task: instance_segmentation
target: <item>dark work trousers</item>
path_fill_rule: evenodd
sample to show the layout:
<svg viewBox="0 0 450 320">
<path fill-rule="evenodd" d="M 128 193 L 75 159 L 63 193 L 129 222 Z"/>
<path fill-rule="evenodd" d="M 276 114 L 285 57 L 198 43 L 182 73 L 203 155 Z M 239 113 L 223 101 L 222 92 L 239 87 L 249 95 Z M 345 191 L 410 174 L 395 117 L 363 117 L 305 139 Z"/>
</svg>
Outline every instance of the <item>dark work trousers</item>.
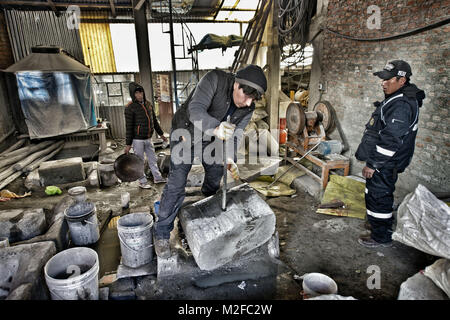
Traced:
<svg viewBox="0 0 450 320">
<path fill-rule="evenodd" d="M 371 235 L 372 239 L 380 243 L 384 243 L 392 241 L 393 210 L 395 185 L 398 177 L 397 171 L 394 169 L 379 169 L 379 171 L 375 171 L 371 179 L 366 179 L 365 201 L 368 220 L 371 226 Z"/>
<path fill-rule="evenodd" d="M 182 163 L 175 163 L 172 152 L 176 145 L 183 142 L 175 142 L 171 141 L 171 156 L 168 180 L 163 190 L 160 201 L 160 207 L 154 227 L 154 233 L 155 239 L 170 239 L 170 233 L 174 227 L 174 220 L 183 203 L 185 196 L 185 189 L 188 175 L 191 169 L 194 158 L 196 156 L 194 147 L 190 148 L 190 157 L 186 156 L 187 160 Z M 202 164 L 205 172 L 205 176 L 201 191 L 206 196 L 214 195 L 220 187 L 220 182 L 223 175 L 223 165 L 215 163 L 211 164 L 206 163 L 202 157 Z M 203 151 L 210 142 L 203 142 L 201 150 Z"/>
</svg>

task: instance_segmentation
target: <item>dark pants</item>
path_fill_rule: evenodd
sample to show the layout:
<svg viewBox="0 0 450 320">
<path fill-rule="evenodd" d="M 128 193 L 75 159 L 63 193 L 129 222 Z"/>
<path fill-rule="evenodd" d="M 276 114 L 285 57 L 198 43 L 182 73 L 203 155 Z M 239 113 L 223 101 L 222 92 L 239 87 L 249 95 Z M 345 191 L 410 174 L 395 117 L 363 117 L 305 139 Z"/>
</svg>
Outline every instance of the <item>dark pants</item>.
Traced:
<svg viewBox="0 0 450 320">
<path fill-rule="evenodd" d="M 172 156 L 171 156 L 168 180 L 163 190 L 160 202 L 160 209 L 155 223 L 154 230 L 155 239 L 170 239 L 170 233 L 174 227 L 174 221 L 178 212 L 181 207 L 185 197 L 185 189 L 188 175 L 191 169 L 193 160 L 195 156 L 194 152 L 194 148 L 191 148 L 190 161 L 187 163 L 174 163 Z M 201 190 L 204 195 L 209 196 L 215 194 L 220 187 L 220 182 L 223 175 L 223 165 L 217 164 L 208 164 L 202 161 L 202 163 L 205 173 L 205 178 Z M 178 143 L 171 143 L 171 155 L 173 149 Z M 202 144 L 202 152 L 209 143 Z"/>
<path fill-rule="evenodd" d="M 393 210 L 395 185 L 398 175 L 395 169 L 382 169 L 379 171 L 375 171 L 372 178 L 366 180 L 366 186 L 365 201 L 367 212 L 367 217 L 371 227 L 371 235 L 372 239 L 380 243 L 384 243 L 392 241 Z"/>
</svg>

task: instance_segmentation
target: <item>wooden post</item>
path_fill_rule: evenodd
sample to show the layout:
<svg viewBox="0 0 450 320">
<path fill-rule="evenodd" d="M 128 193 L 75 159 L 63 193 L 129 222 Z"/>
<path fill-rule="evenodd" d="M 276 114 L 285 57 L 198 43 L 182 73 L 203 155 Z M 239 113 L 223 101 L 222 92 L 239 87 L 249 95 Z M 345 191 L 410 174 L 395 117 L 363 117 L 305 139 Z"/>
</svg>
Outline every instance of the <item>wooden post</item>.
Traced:
<svg viewBox="0 0 450 320">
<path fill-rule="evenodd" d="M 269 124 L 271 132 L 278 129 L 279 107 L 279 93 L 281 80 L 280 77 L 280 52 L 278 36 L 278 5 L 277 1 L 272 1 L 272 8 L 268 20 L 268 26 L 267 30 L 268 34 L 268 49 L 267 53 L 268 75 L 268 83 L 267 98 L 268 104 Z M 280 135 L 273 135 L 276 136 L 278 141 Z"/>
</svg>

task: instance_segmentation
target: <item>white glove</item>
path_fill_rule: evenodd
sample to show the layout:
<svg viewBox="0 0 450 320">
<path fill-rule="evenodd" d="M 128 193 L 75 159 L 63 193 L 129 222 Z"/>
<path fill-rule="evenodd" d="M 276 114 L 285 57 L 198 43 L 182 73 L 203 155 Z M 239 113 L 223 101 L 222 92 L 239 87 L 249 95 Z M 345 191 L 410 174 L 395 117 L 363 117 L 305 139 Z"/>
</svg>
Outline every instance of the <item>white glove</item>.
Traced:
<svg viewBox="0 0 450 320">
<path fill-rule="evenodd" d="M 238 180 L 239 178 L 239 172 L 237 164 L 230 158 L 227 158 L 227 168 L 231 173 L 232 176 L 234 180 Z"/>
<path fill-rule="evenodd" d="M 233 134 L 235 129 L 236 125 L 229 122 L 224 122 L 221 122 L 219 126 L 214 130 L 214 134 L 220 139 L 223 140 L 227 140 L 232 137 Z"/>
</svg>

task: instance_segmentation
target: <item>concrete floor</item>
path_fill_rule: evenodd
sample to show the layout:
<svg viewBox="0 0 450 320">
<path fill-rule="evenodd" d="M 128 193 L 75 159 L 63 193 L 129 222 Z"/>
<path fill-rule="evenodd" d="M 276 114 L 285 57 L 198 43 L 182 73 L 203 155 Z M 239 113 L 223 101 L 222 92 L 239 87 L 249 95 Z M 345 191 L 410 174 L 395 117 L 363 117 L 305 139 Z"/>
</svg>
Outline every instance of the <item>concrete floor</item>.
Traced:
<svg viewBox="0 0 450 320">
<path fill-rule="evenodd" d="M 334 279 L 338 286 L 338 293 L 343 296 L 352 296 L 357 299 L 396 300 L 401 283 L 435 261 L 436 257 L 431 256 L 397 242 L 391 248 L 373 249 L 364 248 L 357 243 L 358 236 L 364 232 L 364 221 L 353 218 L 337 217 L 314 213 L 320 201 L 301 190 L 297 190 L 296 196 L 269 198 L 265 199 L 276 214 L 276 228 L 279 233 L 280 253 L 280 261 L 268 259 L 262 254 L 256 257 L 268 266 L 260 277 L 250 276 L 248 272 L 242 272 L 255 261 L 251 256 L 246 264 L 245 260 L 239 265 L 231 265 L 217 272 L 218 285 L 201 288 L 191 279 L 206 276 L 197 269 L 192 257 L 180 254 L 179 262 L 189 271 L 190 278 L 181 274 L 163 279 L 158 279 L 153 275 L 118 280 L 109 286 L 110 293 L 116 293 L 116 298 L 134 298 L 126 293 L 133 292 L 136 299 L 270 299 L 292 300 L 302 299 L 300 276 L 306 273 L 319 272 L 326 274 Z M 164 184 L 153 185 L 151 189 L 140 189 L 137 182 L 130 182 L 103 189 L 88 189 L 88 199 L 96 204 L 98 217 L 102 228 L 108 221 L 108 211 L 112 209 L 112 217 L 122 214 L 120 194 L 126 191 L 131 194 L 130 209 L 146 206 L 152 207 L 154 201 L 159 200 Z M 99 249 L 101 264 L 100 277 L 107 273 L 113 272 L 120 259 L 119 243 L 113 231 L 106 229 L 95 248 Z M 33 192 L 31 197 L 15 199 L 1 204 L 2 209 L 15 208 L 32 208 L 43 207 L 49 209 L 67 197 L 67 189 L 60 196 L 48 196 L 42 191 Z M 369 289 L 366 282 L 372 273 L 367 273 L 371 266 L 379 266 L 381 278 L 381 289 Z M 8 186 L 8 190 L 21 194 L 25 191 L 22 179 L 18 179 Z M 199 199 L 198 191 L 190 190 L 186 202 Z M 225 274 L 237 274 L 237 277 L 225 278 Z M 254 273 L 259 273 L 258 266 L 254 266 Z M 241 289 L 244 280 L 245 290 Z M 120 154 L 122 150 L 115 150 Z"/>
</svg>

